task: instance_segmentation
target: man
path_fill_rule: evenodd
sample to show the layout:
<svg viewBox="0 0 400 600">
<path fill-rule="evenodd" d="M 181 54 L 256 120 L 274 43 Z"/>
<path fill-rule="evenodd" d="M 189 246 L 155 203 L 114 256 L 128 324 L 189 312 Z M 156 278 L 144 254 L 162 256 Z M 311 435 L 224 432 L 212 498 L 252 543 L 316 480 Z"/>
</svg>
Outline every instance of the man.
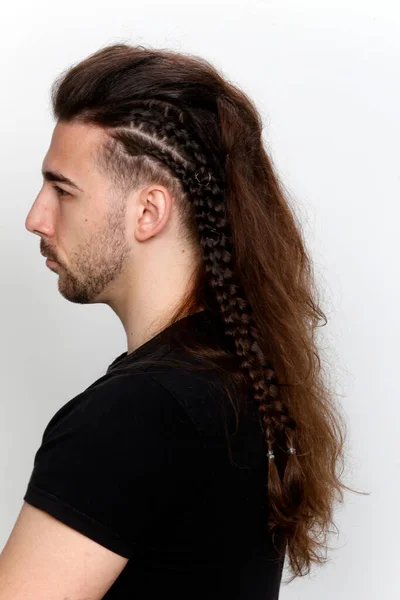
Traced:
<svg viewBox="0 0 400 600">
<path fill-rule="evenodd" d="M 47 258 L 47 265 L 58 277 L 58 291 L 69 301 L 84 304 L 104 302 L 114 310 L 125 327 L 128 350 L 111 364 L 107 374 L 58 411 L 46 428 L 20 513 L 0 558 L 0 596 L 2 600 L 31 600 L 121 598 L 132 591 L 138 597 L 155 598 L 164 590 L 175 589 L 175 597 L 212 597 L 210 587 L 221 597 L 216 581 L 221 581 L 228 594 L 230 590 L 220 573 L 228 572 L 229 546 L 236 551 L 235 515 L 229 515 L 229 509 L 242 511 L 251 519 L 242 525 L 252 531 L 262 530 L 252 506 L 234 504 L 229 495 L 241 497 L 217 471 L 215 454 L 207 454 L 203 440 L 211 435 L 211 425 L 207 421 L 209 406 L 203 415 L 183 410 L 173 396 L 187 400 L 193 392 L 192 408 L 206 403 L 210 394 L 206 379 L 196 384 L 184 374 L 167 375 L 165 380 L 144 373 L 140 379 L 112 373 L 115 366 L 154 350 L 164 353 L 171 347 L 162 343 L 163 325 L 189 289 L 198 258 L 180 237 L 175 201 L 167 187 L 156 183 L 144 186 L 122 199 L 110 181 L 93 160 L 105 134 L 102 129 L 80 123 L 57 123 L 42 167 L 44 183 L 26 219 L 27 230 L 40 237 L 42 254 Z M 218 335 L 216 325 L 201 305 L 196 312 L 167 328 L 163 333 L 184 331 L 187 324 L 198 328 L 198 334 Z M 249 505 L 255 500 L 246 487 Z M 220 491 L 211 483 L 219 478 Z M 228 524 L 233 538 L 225 532 Z"/>
</svg>

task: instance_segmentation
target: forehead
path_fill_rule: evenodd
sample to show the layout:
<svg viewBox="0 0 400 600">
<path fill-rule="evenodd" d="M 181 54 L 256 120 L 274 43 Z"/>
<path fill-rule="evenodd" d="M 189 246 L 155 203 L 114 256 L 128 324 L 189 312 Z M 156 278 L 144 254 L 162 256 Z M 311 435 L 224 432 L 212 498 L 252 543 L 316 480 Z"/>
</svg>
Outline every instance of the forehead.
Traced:
<svg viewBox="0 0 400 600">
<path fill-rule="evenodd" d="M 76 180 L 82 179 L 86 179 L 91 176 L 99 175 L 95 168 L 94 156 L 100 147 L 105 138 L 106 134 L 101 128 L 86 124 L 78 123 L 68 123 L 58 122 L 54 128 L 49 147 L 42 164 L 44 171 L 49 170 L 61 171 L 66 176 Z"/>
</svg>

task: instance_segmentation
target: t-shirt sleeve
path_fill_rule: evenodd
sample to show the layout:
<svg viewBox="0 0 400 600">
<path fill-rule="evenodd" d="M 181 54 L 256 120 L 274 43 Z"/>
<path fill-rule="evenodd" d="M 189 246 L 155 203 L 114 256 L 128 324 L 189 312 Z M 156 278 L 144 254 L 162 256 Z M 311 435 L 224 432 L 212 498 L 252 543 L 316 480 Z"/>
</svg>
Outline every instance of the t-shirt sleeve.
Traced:
<svg viewBox="0 0 400 600">
<path fill-rule="evenodd" d="M 99 384 L 92 386 L 64 405 L 52 418 L 45 429 L 41 445 L 35 454 L 33 470 L 28 483 L 24 500 L 118 554 L 129 559 L 147 543 L 161 522 L 190 501 L 190 495 L 195 494 L 196 470 L 201 460 L 201 439 L 189 417 L 174 397 L 147 373 L 115 375 Z"/>
</svg>

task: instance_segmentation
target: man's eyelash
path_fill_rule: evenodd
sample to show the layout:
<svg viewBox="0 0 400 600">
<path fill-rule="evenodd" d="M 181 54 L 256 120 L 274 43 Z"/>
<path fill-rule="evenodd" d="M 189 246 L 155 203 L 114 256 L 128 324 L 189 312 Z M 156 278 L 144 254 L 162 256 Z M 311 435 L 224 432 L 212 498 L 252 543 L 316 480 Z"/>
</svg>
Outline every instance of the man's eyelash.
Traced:
<svg viewBox="0 0 400 600">
<path fill-rule="evenodd" d="M 69 195 L 70 194 L 58 186 L 56 186 L 56 185 L 52 187 L 56 190 L 57 195 L 63 197 L 67 195 Z"/>
</svg>

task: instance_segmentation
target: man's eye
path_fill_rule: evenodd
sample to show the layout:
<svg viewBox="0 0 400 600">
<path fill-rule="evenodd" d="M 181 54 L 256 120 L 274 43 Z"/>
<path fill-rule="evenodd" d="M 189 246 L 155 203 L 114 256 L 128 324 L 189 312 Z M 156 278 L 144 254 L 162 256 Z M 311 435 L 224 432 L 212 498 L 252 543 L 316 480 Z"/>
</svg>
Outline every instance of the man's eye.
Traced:
<svg viewBox="0 0 400 600">
<path fill-rule="evenodd" d="M 57 195 L 62 197 L 70 194 L 61 188 L 57 186 L 53 186 L 53 187 L 56 191 Z"/>
</svg>

